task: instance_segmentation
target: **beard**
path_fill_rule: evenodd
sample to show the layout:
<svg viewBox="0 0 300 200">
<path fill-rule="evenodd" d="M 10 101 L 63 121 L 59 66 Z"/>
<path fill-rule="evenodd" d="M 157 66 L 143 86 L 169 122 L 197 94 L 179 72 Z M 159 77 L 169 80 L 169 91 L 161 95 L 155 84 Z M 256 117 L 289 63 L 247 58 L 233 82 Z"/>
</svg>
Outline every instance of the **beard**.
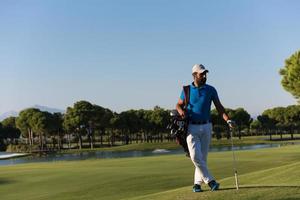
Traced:
<svg viewBox="0 0 300 200">
<path fill-rule="evenodd" d="M 203 79 L 197 80 L 198 85 L 204 85 L 206 83 L 207 79 L 205 78 L 201 78 Z"/>
</svg>

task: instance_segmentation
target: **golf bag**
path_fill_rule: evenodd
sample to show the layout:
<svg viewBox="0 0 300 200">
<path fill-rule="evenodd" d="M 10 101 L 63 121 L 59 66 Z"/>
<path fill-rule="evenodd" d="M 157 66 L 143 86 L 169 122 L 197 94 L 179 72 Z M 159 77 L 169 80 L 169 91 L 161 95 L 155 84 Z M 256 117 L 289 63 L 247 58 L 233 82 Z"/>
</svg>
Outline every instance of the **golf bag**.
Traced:
<svg viewBox="0 0 300 200">
<path fill-rule="evenodd" d="M 189 152 L 187 143 L 186 139 L 187 135 L 188 123 L 188 118 L 182 118 L 177 111 L 178 110 L 172 110 L 170 114 L 171 116 L 170 122 L 168 126 L 167 127 L 170 131 L 171 136 L 175 137 L 178 144 L 182 146 L 185 152 L 187 157 L 189 157 Z M 186 111 L 189 100 L 190 87 L 188 86 L 184 86 L 183 89 L 185 94 L 184 105 L 184 111 Z"/>
</svg>

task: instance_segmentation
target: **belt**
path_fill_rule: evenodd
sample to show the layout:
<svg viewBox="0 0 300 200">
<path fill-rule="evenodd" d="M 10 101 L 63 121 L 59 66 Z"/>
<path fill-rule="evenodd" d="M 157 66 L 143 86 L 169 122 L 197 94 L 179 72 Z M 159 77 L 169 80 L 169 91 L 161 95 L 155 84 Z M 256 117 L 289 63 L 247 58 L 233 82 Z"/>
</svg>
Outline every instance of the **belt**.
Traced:
<svg viewBox="0 0 300 200">
<path fill-rule="evenodd" d="M 208 120 L 204 121 L 189 121 L 190 124 L 195 124 L 199 125 L 204 124 L 211 123 L 211 120 Z"/>
</svg>

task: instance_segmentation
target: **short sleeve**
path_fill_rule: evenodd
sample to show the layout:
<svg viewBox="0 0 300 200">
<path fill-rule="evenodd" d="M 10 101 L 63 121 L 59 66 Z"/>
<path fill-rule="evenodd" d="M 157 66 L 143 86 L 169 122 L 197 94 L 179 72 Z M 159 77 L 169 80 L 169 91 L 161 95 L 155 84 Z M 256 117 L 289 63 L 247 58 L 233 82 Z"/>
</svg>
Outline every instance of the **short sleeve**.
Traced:
<svg viewBox="0 0 300 200">
<path fill-rule="evenodd" d="M 180 98 L 183 102 L 185 98 L 184 90 L 182 90 L 180 97 Z"/>
</svg>

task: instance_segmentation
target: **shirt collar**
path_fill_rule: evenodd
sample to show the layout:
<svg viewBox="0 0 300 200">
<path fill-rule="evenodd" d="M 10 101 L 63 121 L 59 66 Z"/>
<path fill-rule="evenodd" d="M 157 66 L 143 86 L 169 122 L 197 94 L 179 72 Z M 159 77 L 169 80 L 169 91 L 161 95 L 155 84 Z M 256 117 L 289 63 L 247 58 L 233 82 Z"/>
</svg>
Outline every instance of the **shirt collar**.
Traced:
<svg viewBox="0 0 300 200">
<path fill-rule="evenodd" d="M 192 89 L 200 89 L 206 87 L 206 84 L 203 85 L 199 87 L 197 87 L 193 84 L 195 83 L 193 81 L 190 86 L 191 86 Z"/>
</svg>

